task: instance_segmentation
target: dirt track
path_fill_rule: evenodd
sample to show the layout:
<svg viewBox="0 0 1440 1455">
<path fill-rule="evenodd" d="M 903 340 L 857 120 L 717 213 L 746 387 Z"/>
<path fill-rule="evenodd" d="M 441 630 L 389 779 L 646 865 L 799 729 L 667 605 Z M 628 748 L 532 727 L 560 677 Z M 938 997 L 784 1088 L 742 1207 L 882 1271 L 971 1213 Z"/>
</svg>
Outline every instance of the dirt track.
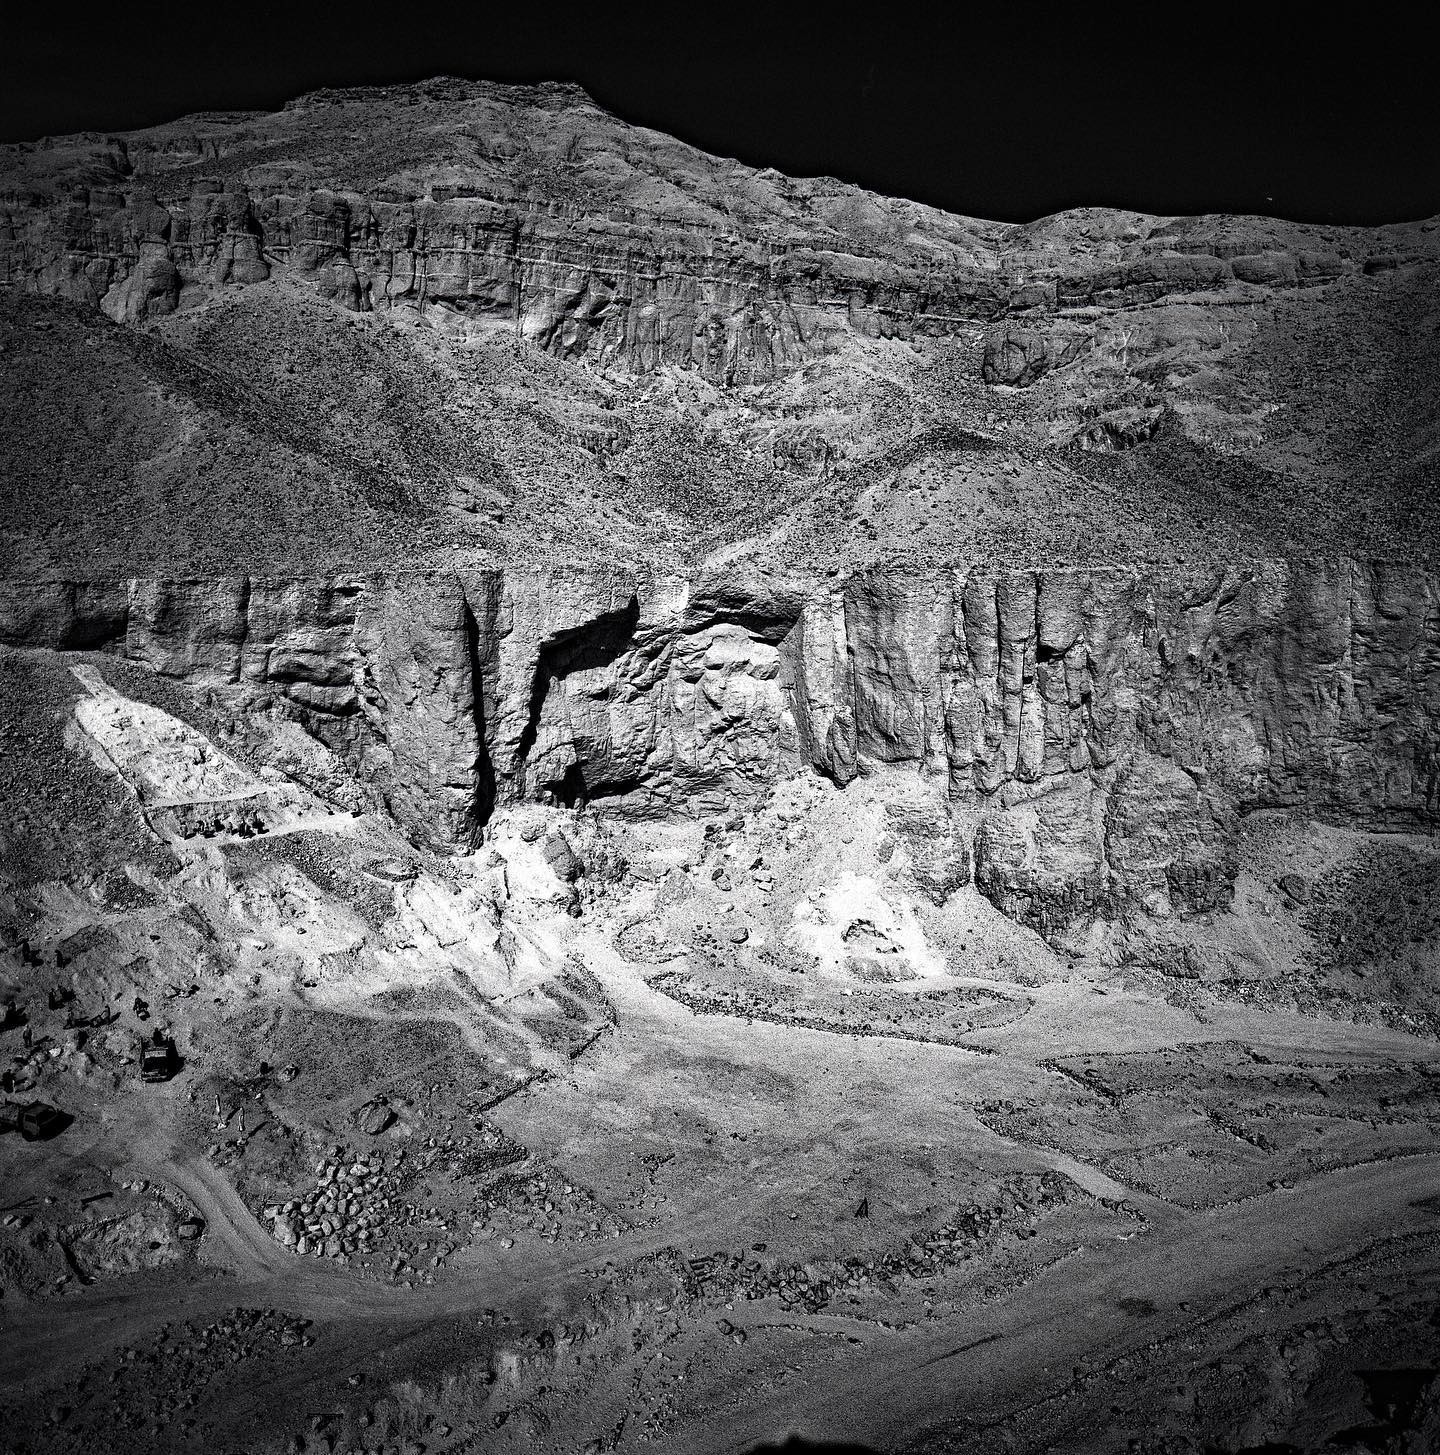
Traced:
<svg viewBox="0 0 1440 1455">
<path fill-rule="evenodd" d="M 1018 1146 L 968 1118 L 967 1140 L 996 1154 L 1055 1168 L 1094 1196 L 1123 1199 L 1143 1214 L 1145 1231 L 1083 1246 L 995 1300 L 896 1333 L 836 1308 L 799 1323 L 856 1340 L 820 1382 L 749 1397 L 722 1422 L 678 1427 L 669 1447 L 721 1455 L 796 1429 L 813 1438 L 865 1439 L 885 1448 L 935 1425 L 996 1421 L 1064 1394 L 1077 1367 L 1102 1368 L 1127 1351 L 1189 1335 L 1248 1299 L 1287 1269 L 1318 1267 L 1377 1237 L 1428 1229 L 1434 1214 L 1416 1204 L 1440 1191 L 1440 1156 L 1392 1158 L 1355 1165 L 1206 1211 L 1193 1211 L 1138 1191 L 1063 1152 Z M 270 1307 L 324 1324 L 330 1359 L 360 1366 L 383 1351 L 423 1346 L 431 1331 L 490 1306 L 515 1307 L 610 1264 L 624 1264 L 675 1243 L 700 1250 L 788 1204 L 764 1185 L 732 1185 L 718 1197 L 699 1188 L 656 1227 L 637 1229 L 593 1251 L 571 1245 L 488 1250 L 486 1265 L 432 1288 L 394 1289 L 323 1261 L 294 1257 L 273 1241 L 221 1172 L 200 1157 L 171 1154 L 133 1164 L 153 1180 L 167 1182 L 193 1202 L 207 1223 L 207 1258 L 217 1272 L 200 1280 L 155 1279 L 148 1288 L 101 1285 L 8 1319 L 12 1378 L 48 1384 L 111 1347 L 137 1340 L 164 1323 L 211 1318 L 234 1306 Z M 924 1085 L 925 1070 L 879 1041 L 856 1047 L 833 1035 L 693 1017 L 633 982 L 619 990 L 630 1014 L 620 1051 L 683 1033 L 694 1056 L 708 1049 L 764 1064 L 782 1042 L 814 1067 L 839 1066 L 859 1052 L 858 1079 L 892 1065 L 904 1084 Z M 995 1061 L 930 1047 L 923 1061 L 990 1076 L 1001 1071 Z M 1156 1289 L 1164 1293 L 1153 1315 L 1138 1320 L 1120 1301 Z M 878 1101 L 860 1123 L 883 1133 L 887 1102 Z M 769 1316 L 759 1307 L 737 1314 L 758 1331 Z M 546 1088 L 543 1096 L 574 1095 L 578 1085 Z M 792 1183 L 784 1197 L 804 1196 L 805 1185 Z M 623 1075 L 624 1056 L 603 1074 Z M 815 1192 L 824 1193 L 825 1173 L 816 1173 Z"/>
<path fill-rule="evenodd" d="M 977 1310 L 965 1328 L 868 1343 L 819 1399 L 789 1396 L 730 1414 L 721 1433 L 694 1436 L 685 1448 L 721 1455 L 791 1428 L 813 1439 L 860 1440 L 887 1447 L 949 1418 L 980 1426 L 1063 1394 L 1076 1366 L 1102 1367 L 1129 1348 L 1171 1339 L 1242 1303 L 1287 1268 L 1318 1266 L 1382 1235 L 1392 1237 L 1435 1226 L 1435 1211 L 1415 1206 L 1419 1199 L 1440 1192 L 1440 1158 L 1399 1159 L 1350 1168 L 1293 1191 L 1275 1192 L 1216 1210 L 1127 1242 L 1083 1249 L 992 1308 Z M 1119 1307 L 1120 1300 L 1140 1289 L 1163 1289 L 1168 1300 L 1153 1317 L 1139 1321 Z"/>
<path fill-rule="evenodd" d="M 1319 1266 L 1383 1235 L 1395 1237 L 1434 1227 L 1435 1213 L 1417 1203 L 1440 1192 L 1440 1157 L 1392 1159 L 1344 1169 L 1292 1190 L 1277 1191 L 1169 1223 L 1126 1241 L 1088 1247 L 1053 1266 L 1000 1303 L 974 1310 L 963 1324 L 882 1336 L 868 1323 L 831 1314 L 812 1321 L 817 1328 L 848 1331 L 862 1342 L 823 1397 L 787 1393 L 728 1414 L 722 1428 L 690 1429 L 672 1448 L 723 1455 L 794 1429 L 813 1439 L 864 1440 L 883 1447 L 951 1418 L 980 1426 L 1062 1395 L 1075 1367 L 1101 1368 L 1129 1349 L 1175 1338 L 1243 1302 L 1286 1270 Z M 287 1255 L 270 1239 L 222 1177 L 194 1164 L 168 1164 L 169 1177 L 199 1206 L 214 1236 L 243 1273 L 154 1291 L 142 1304 L 130 1294 L 94 1290 L 64 1310 L 53 1307 L 8 1322 L 12 1374 L 22 1380 L 53 1376 L 59 1369 L 164 1322 L 209 1317 L 236 1305 L 266 1306 L 333 1324 L 347 1356 L 355 1361 L 370 1346 L 393 1343 L 400 1327 L 416 1329 L 577 1275 L 580 1268 L 653 1250 L 664 1238 L 636 1238 L 607 1249 L 606 1259 L 530 1258 L 524 1274 L 499 1272 L 461 1287 L 401 1292 L 359 1282 L 330 1267 Z M 1168 1298 L 1152 1317 L 1138 1321 L 1119 1306 L 1125 1296 L 1162 1287 Z"/>
</svg>

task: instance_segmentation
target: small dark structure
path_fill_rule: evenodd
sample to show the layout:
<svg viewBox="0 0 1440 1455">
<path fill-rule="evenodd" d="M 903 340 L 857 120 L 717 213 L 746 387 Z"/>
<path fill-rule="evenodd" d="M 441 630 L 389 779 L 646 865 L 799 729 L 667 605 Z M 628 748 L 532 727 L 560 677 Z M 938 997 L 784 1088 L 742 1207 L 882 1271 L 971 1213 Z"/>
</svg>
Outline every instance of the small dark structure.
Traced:
<svg viewBox="0 0 1440 1455">
<path fill-rule="evenodd" d="M 0 1105 L 0 1132 L 18 1130 L 23 1138 L 28 1141 L 43 1140 L 53 1135 L 62 1128 L 66 1121 L 65 1115 L 47 1103 L 34 1101 L 26 1104 L 8 1102 Z"/>
<path fill-rule="evenodd" d="M 162 1036 L 157 1027 L 150 1041 L 142 1047 L 140 1061 L 142 1080 L 149 1082 L 167 1082 L 175 1072 L 177 1061 L 175 1044 L 172 1038 Z"/>
</svg>

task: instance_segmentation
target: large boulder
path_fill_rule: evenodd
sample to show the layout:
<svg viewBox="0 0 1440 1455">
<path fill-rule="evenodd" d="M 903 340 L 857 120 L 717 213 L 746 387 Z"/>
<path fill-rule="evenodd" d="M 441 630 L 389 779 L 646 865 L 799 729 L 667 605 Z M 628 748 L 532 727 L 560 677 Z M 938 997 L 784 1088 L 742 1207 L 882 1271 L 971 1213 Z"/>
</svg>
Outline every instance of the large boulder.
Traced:
<svg viewBox="0 0 1440 1455">
<path fill-rule="evenodd" d="M 1006 324 L 991 330 L 986 336 L 981 375 L 987 384 L 1001 384 L 1023 387 L 1033 383 L 1048 371 L 1069 364 L 1089 347 L 1090 336 L 1077 330 L 1054 330 L 1047 332 Z"/>
<path fill-rule="evenodd" d="M 889 804 L 886 809 L 887 826 L 906 852 L 910 876 L 917 889 L 938 906 L 943 905 L 955 891 L 970 882 L 971 856 L 968 843 L 942 803 L 925 805 Z"/>
<path fill-rule="evenodd" d="M 584 873 L 584 865 L 565 835 L 556 830 L 547 835 L 543 848 L 544 858 L 561 883 L 574 884 Z"/>
</svg>

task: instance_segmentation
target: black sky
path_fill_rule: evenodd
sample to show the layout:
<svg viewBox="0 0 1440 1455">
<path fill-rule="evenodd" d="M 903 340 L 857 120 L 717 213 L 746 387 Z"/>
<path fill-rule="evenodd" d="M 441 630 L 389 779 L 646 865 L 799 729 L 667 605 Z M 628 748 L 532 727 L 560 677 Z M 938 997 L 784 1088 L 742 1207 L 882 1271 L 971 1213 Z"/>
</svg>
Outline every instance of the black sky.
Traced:
<svg viewBox="0 0 1440 1455">
<path fill-rule="evenodd" d="M 575 79 L 613 112 L 719 153 L 798 175 L 825 173 L 969 214 L 1019 221 L 1087 202 L 1162 213 L 1257 212 L 1313 221 L 1380 222 L 1440 214 L 1440 108 L 1429 47 L 1391 13 L 1348 7 L 1336 21 L 1324 7 L 1226 7 L 1190 2 L 1129 13 L 1116 7 L 1069 7 L 1063 19 L 1042 6 L 951 6 L 942 25 L 918 18 L 938 8 L 871 4 L 863 24 L 841 7 L 813 6 L 802 20 L 776 7 L 747 15 L 713 6 L 614 9 L 512 0 L 506 7 L 301 7 L 256 1 L 233 6 L 111 10 L 110 23 L 87 33 L 71 7 L 28 5 L 8 23 L 0 49 L 0 139 L 20 140 L 84 129 L 126 130 L 202 109 L 267 109 L 316 86 L 408 81 L 442 73 L 513 81 Z"/>
</svg>

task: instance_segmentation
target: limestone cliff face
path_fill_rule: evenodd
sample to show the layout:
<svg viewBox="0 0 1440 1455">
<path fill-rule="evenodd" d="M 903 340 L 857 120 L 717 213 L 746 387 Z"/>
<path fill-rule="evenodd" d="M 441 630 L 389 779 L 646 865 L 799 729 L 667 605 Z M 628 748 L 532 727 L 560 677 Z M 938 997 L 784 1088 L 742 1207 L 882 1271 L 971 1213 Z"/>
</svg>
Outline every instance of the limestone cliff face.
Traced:
<svg viewBox="0 0 1440 1455">
<path fill-rule="evenodd" d="M 440 79 L 426 84 L 303 96 L 279 113 L 197 117 L 125 136 L 81 136 L 0 148 L 0 285 L 71 298 L 129 324 L 166 315 L 234 286 L 288 277 L 353 310 L 434 310 L 518 333 L 548 351 L 638 373 L 676 363 L 723 384 L 772 378 L 829 351 L 847 336 L 917 338 L 967 332 L 994 321 L 983 364 L 987 382 L 1026 385 L 1090 347 L 1092 330 L 1056 314 L 1135 308 L 1172 296 L 1203 300 L 1239 288 L 1281 292 L 1330 283 L 1364 268 L 1393 266 L 1433 250 L 1417 231 L 1318 229 L 1251 218 L 1164 219 L 1095 210 L 1020 226 L 964 218 L 824 179 L 793 179 L 711 156 L 608 115 L 577 87 L 511 87 Z"/>
<path fill-rule="evenodd" d="M 1338 560 L 1194 571 L 924 572 L 822 577 L 780 572 L 648 577 L 599 569 L 585 575 L 481 571 L 315 579 L 16 583 L 0 586 L 0 643 L 116 651 L 173 676 L 235 692 L 238 709 L 285 711 L 333 748 L 412 835 L 438 845 L 470 843 L 496 804 L 547 795 L 567 802 L 607 800 L 628 813 L 676 813 L 758 794 L 783 773 L 810 767 L 842 783 L 885 767 L 923 774 L 972 830 L 975 883 L 1005 912 L 1052 936 L 1135 909 L 1194 911 L 1226 902 L 1234 879 L 1230 842 L 1239 812 L 1290 804 L 1346 819 L 1393 826 L 1435 823 L 1440 808 L 1440 576 L 1422 567 Z"/>
<path fill-rule="evenodd" d="M 740 234 L 710 235 L 654 218 L 611 217 L 560 202 L 472 196 L 389 200 L 373 192 L 269 191 L 234 183 L 198 183 L 187 197 L 159 200 L 150 190 L 86 190 L 50 205 L 15 198 L 0 220 L 0 287 L 21 287 L 97 307 L 119 323 L 136 323 L 171 313 L 229 286 L 287 274 L 352 310 L 437 310 L 516 333 L 561 358 L 581 356 L 637 373 L 676 363 L 723 384 L 767 379 L 830 350 L 836 336 L 903 337 L 954 332 L 956 325 L 997 315 L 1005 298 L 992 267 L 957 260 L 943 271 Z"/>
<path fill-rule="evenodd" d="M 1212 247 L 1211 239 L 1135 238 L 1127 259 L 1031 256 L 1016 229 L 993 225 L 977 245 L 878 256 L 819 233 L 810 238 L 737 227 L 726 232 L 621 208 L 598 209 L 555 198 L 490 196 L 432 185 L 422 194 L 398 197 L 391 188 L 301 189 L 241 178 L 189 180 L 179 196 L 163 176 L 149 183 L 128 178 L 112 188 L 72 186 L 60 197 L 13 192 L 0 213 L 0 287 L 20 287 L 98 307 L 118 322 L 137 323 L 173 312 L 229 287 L 288 275 L 354 311 L 435 309 L 514 332 L 554 354 L 642 373 L 667 363 L 689 367 L 722 384 L 768 379 L 832 350 L 843 337 L 939 337 L 1005 318 L 986 338 L 985 379 L 1019 386 L 1069 362 L 1091 342 L 1085 331 L 1034 324 L 1061 309 L 1131 309 L 1170 297 L 1199 297 L 1243 284 L 1280 291 L 1327 283 L 1358 270 L 1359 261 L 1299 248 L 1230 259 L 1173 250 Z"/>
</svg>

